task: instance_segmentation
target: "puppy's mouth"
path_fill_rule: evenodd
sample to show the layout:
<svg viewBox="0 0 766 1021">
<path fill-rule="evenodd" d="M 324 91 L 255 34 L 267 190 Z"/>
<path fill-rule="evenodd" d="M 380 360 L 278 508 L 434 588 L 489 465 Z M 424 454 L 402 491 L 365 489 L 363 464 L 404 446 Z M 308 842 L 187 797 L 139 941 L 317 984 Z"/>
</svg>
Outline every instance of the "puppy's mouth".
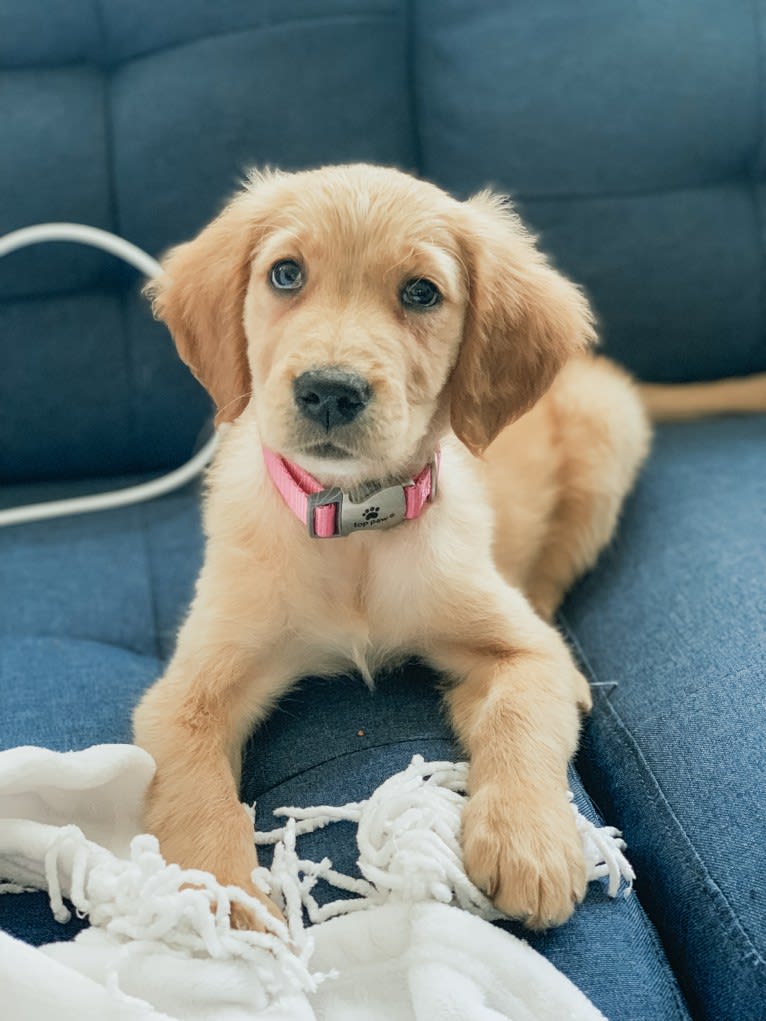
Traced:
<svg viewBox="0 0 766 1021">
<path fill-rule="evenodd" d="M 305 447 L 303 451 L 307 455 L 321 459 L 346 460 L 354 457 L 353 453 L 333 443 L 325 442 Z"/>
</svg>

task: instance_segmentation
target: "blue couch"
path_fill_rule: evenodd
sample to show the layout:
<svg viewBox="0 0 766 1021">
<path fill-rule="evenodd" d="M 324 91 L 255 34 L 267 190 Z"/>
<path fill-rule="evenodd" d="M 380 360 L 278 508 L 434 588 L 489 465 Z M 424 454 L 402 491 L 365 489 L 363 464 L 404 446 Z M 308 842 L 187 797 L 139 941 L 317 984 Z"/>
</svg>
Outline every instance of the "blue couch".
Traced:
<svg viewBox="0 0 766 1021">
<path fill-rule="evenodd" d="M 489 182 L 511 192 L 559 266 L 588 289 L 600 319 L 605 350 L 644 379 L 705 379 L 766 369 L 764 329 L 765 1 L 711 0 L 513 4 L 499 0 L 242 0 L 5 0 L 0 11 L 0 232 L 44 220 L 76 220 L 113 230 L 153 253 L 193 234 L 218 209 L 248 165 L 292 168 L 356 159 L 409 168 L 461 196 Z M 567 601 L 559 622 L 593 682 L 595 701 L 572 781 L 580 807 L 624 828 L 638 876 L 637 897 L 612 903 L 596 885 L 570 924 L 531 941 L 586 991 L 612 1021 L 763 1021 L 766 1016 L 766 697 L 766 515 L 766 417 L 751 416 L 663 427 L 612 548 Z M 100 252 L 51 244 L 0 261 L 0 502 L 3 506 L 114 487 L 174 466 L 189 456 L 209 430 L 209 401 L 176 357 L 164 327 L 152 321 L 134 275 Z M 0 529 L 0 747 L 32 742 L 61 750 L 130 739 L 130 709 L 167 660 L 202 557 L 198 486 L 156 502 L 96 515 Z M 361 797 L 417 752 L 439 757 L 456 755 L 438 710 L 432 675 L 414 664 L 382 680 L 374 696 L 355 678 L 315 679 L 287 698 L 259 734 L 259 753 L 247 755 L 242 792 L 264 815 L 276 805 Z M 0 926 L 34 942 L 71 937 L 79 923 L 53 923 L 42 894 L 0 898 Z M 309 838 L 343 865 L 353 857 L 351 835 L 343 827 Z"/>
</svg>

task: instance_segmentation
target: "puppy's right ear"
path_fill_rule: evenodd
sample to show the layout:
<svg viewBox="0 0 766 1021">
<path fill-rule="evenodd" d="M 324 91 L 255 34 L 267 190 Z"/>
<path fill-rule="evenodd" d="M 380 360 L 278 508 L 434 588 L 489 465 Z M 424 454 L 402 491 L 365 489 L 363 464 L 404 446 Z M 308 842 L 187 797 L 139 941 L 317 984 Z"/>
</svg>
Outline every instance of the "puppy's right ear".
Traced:
<svg viewBox="0 0 766 1021">
<path fill-rule="evenodd" d="M 154 315 L 168 326 L 182 359 L 213 398 L 217 409 L 216 424 L 234 420 L 245 408 L 251 395 L 251 382 L 243 320 L 245 298 L 250 276 L 251 261 L 263 229 L 263 202 L 259 200 L 259 184 L 266 180 L 253 175 L 249 185 L 195 239 L 171 249 L 162 260 L 164 274 L 152 279 L 143 290 L 151 300 Z"/>
</svg>

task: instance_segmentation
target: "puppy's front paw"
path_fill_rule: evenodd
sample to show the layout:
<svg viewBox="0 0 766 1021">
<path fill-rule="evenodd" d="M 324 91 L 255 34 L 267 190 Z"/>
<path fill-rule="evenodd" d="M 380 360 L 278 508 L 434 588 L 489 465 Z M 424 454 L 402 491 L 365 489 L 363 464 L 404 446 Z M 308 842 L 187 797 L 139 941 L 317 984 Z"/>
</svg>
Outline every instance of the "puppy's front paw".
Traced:
<svg viewBox="0 0 766 1021">
<path fill-rule="evenodd" d="M 255 911 L 240 903 L 234 901 L 230 908 L 230 923 L 232 928 L 238 930 L 247 930 L 261 932 L 273 931 L 267 924 Z M 246 892 L 257 899 L 264 905 L 271 916 L 278 921 L 285 924 L 285 920 L 283 914 L 270 898 L 248 881 L 241 885 Z"/>
<path fill-rule="evenodd" d="M 472 881 L 490 897 L 499 910 L 511 917 L 520 919 L 531 929 L 544 929 L 564 923 L 584 896 L 587 883 L 583 846 L 570 807 L 562 791 L 560 806 L 554 795 L 536 801 L 530 797 L 515 800 L 492 786 L 486 785 L 470 797 L 463 814 L 463 851 L 466 870 Z"/>
<path fill-rule="evenodd" d="M 162 854 L 167 862 L 178 864 L 183 868 L 212 873 L 220 885 L 237 887 L 263 904 L 270 915 L 284 923 L 282 913 L 266 894 L 252 882 L 252 874 L 258 863 L 253 837 L 253 822 L 243 806 L 234 798 L 227 804 L 219 805 L 215 813 L 198 813 L 198 817 L 177 811 L 179 806 L 170 804 L 155 796 L 149 799 L 146 817 L 147 829 L 158 837 Z M 239 930 L 269 931 L 266 923 L 253 908 L 236 900 L 231 902 L 229 915 L 232 927 Z M 216 912 L 217 906 L 214 901 L 211 908 Z"/>
<path fill-rule="evenodd" d="M 265 933 L 274 931 L 273 926 L 269 925 L 266 917 L 262 917 L 261 913 L 254 908 L 235 900 L 231 900 L 229 904 L 229 917 L 231 929 L 260 932 Z M 234 884 L 242 889 L 245 893 L 261 902 L 270 916 L 282 923 L 286 924 L 282 913 L 273 901 L 253 884 L 249 880 Z M 192 882 L 184 884 L 180 889 L 203 889 L 200 884 Z M 218 914 L 218 900 L 212 900 L 210 907 L 212 914 Z"/>
</svg>

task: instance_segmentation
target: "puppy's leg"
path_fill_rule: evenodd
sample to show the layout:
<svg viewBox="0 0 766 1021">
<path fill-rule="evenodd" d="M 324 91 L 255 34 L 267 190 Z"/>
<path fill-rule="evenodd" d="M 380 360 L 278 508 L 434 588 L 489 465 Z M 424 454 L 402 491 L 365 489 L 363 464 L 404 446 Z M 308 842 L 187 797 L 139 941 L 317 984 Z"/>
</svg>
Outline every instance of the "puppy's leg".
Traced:
<svg viewBox="0 0 766 1021">
<path fill-rule="evenodd" d="M 158 767 L 146 799 L 145 828 L 158 837 L 163 855 L 171 863 L 212 872 L 223 885 L 235 885 L 258 897 L 278 916 L 276 908 L 255 888 L 250 877 L 257 863 L 252 824 L 240 802 L 238 788 L 242 742 L 267 705 L 286 686 L 286 679 L 264 669 L 264 659 L 222 634 L 219 642 L 208 627 L 204 646 L 191 638 L 197 630 L 193 614 L 180 637 L 178 650 L 166 674 L 145 695 L 134 713 L 134 740 L 153 756 Z M 250 915 L 237 909 L 232 912 L 232 923 L 241 927 L 263 928 Z"/>
<path fill-rule="evenodd" d="M 551 392 L 560 447 L 559 495 L 540 553 L 529 574 L 525 590 L 533 606 L 547 620 L 552 619 L 564 596 L 576 579 L 592 567 L 614 533 L 622 504 L 649 449 L 650 430 L 647 418 L 636 389 L 624 372 L 605 359 L 574 361 L 564 369 Z"/>
<path fill-rule="evenodd" d="M 445 636 L 440 648 L 433 647 L 429 658 L 455 680 L 445 695 L 454 727 L 470 759 L 469 798 L 463 818 L 463 848 L 467 874 L 492 898 L 499 909 L 537 929 L 564 923 L 585 893 L 586 872 L 582 845 L 567 797 L 567 765 L 576 748 L 579 728 L 579 711 L 590 707 L 590 692 L 559 636 L 536 616 L 520 593 L 508 589 L 498 600 L 496 592 L 474 593 L 467 601 L 469 611 L 450 637 Z"/>
</svg>

